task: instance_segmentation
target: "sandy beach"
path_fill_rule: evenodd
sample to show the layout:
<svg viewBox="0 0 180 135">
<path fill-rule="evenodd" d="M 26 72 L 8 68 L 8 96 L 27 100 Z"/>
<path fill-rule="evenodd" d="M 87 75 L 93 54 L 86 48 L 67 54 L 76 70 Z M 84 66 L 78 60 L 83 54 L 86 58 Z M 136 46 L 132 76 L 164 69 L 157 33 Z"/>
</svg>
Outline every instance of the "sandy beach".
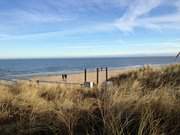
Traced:
<svg viewBox="0 0 180 135">
<path fill-rule="evenodd" d="M 59 73 L 55 74 L 45 74 L 28 77 L 27 79 L 18 79 L 14 81 L 10 80 L 8 81 L 4 80 L 0 80 L 0 83 L 3 84 L 13 84 L 17 82 L 23 82 L 30 81 L 34 82 L 54 84 L 54 83 L 59 84 L 65 85 L 64 84 L 71 86 L 72 85 L 70 84 L 79 86 L 79 85 L 84 83 L 85 76 L 84 71 L 78 71 L 80 72 L 67 73 L 67 79 L 63 80 L 62 76 L 63 75 Z M 122 73 L 129 71 L 136 70 L 140 68 L 141 67 L 133 66 L 135 67 L 117 68 L 108 68 L 108 79 L 112 77 L 115 77 Z M 93 70 L 87 70 L 86 81 L 89 82 L 94 82 L 96 85 L 97 83 L 97 72 L 96 70 L 92 71 Z M 104 82 L 106 81 L 106 71 L 104 68 L 101 72 L 101 69 L 99 69 L 99 77 L 98 84 L 100 85 Z M 154 68 L 157 68 L 161 66 L 153 65 Z M 64 72 L 63 74 L 65 74 Z"/>
<path fill-rule="evenodd" d="M 48 82 L 56 82 L 73 83 L 82 84 L 84 81 L 84 73 L 83 71 L 78 73 L 67 74 L 67 80 L 65 81 L 62 79 L 62 75 L 58 74 L 59 75 L 45 75 L 33 77 L 32 80 L 36 81 L 36 80 Z M 126 71 L 134 69 L 137 69 L 137 66 L 136 68 L 134 67 L 130 67 L 132 68 L 127 68 L 119 69 L 121 68 L 113 69 L 108 69 L 108 78 L 110 78 Z M 87 69 L 87 79 L 88 83 L 90 81 L 96 83 L 97 81 L 97 72 L 95 71 L 88 71 Z M 99 84 L 100 84 L 106 80 L 106 72 L 104 69 L 103 71 L 99 70 Z"/>
</svg>

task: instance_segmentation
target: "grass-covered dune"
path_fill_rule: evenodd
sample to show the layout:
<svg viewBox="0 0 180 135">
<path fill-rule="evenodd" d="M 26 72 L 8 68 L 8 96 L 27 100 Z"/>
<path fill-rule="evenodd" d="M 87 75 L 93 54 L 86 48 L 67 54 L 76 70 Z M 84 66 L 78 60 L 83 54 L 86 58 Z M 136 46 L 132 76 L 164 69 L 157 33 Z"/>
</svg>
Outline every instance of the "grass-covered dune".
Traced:
<svg viewBox="0 0 180 135">
<path fill-rule="evenodd" d="M 3 135 L 178 135 L 180 132 L 180 65 L 171 65 L 166 67 L 158 68 L 146 67 L 126 72 L 110 79 L 113 83 L 113 85 L 105 85 L 100 88 L 93 89 L 73 88 L 67 88 L 56 85 L 40 85 L 25 83 L 21 83 L 11 86 L 0 86 L 0 134 Z"/>
</svg>

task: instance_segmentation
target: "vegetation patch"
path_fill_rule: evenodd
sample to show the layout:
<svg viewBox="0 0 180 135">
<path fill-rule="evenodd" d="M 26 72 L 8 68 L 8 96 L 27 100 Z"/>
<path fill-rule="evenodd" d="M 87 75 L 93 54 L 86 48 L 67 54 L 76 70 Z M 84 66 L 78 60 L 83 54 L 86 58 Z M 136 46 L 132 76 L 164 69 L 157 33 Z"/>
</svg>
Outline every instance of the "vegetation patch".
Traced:
<svg viewBox="0 0 180 135">
<path fill-rule="evenodd" d="M 149 66 L 135 70 L 129 71 L 121 74 L 108 80 L 113 82 L 113 86 L 108 86 L 97 89 L 67 88 L 56 85 L 52 86 L 40 85 L 24 83 L 11 86 L 0 86 L 0 133 L 3 135 L 77 135 L 163 135 L 178 135 L 180 132 L 180 65 L 177 64 L 159 68 L 154 68 Z"/>
</svg>

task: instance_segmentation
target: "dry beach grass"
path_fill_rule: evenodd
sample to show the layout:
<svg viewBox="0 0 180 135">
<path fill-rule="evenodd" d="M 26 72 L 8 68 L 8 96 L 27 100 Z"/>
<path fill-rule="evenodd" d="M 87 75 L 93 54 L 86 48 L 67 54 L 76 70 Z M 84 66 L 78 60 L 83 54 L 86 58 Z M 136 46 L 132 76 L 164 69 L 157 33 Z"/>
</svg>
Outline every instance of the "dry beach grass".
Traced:
<svg viewBox="0 0 180 135">
<path fill-rule="evenodd" d="M 180 64 L 163 67 L 159 69 L 147 66 L 142 68 L 124 72 L 115 77 L 111 78 L 112 85 L 104 85 L 100 88 L 89 89 L 85 88 L 76 88 L 70 87 L 68 88 L 56 85 L 39 85 L 32 83 L 18 83 L 17 85 L 7 86 L 0 86 L 0 134 L 5 135 L 178 135 L 180 132 Z"/>
</svg>

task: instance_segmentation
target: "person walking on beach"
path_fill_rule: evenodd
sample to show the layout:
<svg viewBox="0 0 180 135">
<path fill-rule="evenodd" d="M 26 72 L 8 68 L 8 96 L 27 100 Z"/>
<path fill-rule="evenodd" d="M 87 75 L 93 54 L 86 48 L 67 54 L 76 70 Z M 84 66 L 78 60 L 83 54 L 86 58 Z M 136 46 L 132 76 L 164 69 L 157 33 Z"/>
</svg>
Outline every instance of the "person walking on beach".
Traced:
<svg viewBox="0 0 180 135">
<path fill-rule="evenodd" d="M 39 86 L 39 82 L 41 81 L 38 80 L 36 81 Z"/>
<path fill-rule="evenodd" d="M 67 74 L 64 74 L 64 78 L 66 82 L 67 80 Z"/>
<path fill-rule="evenodd" d="M 64 74 L 62 74 L 62 79 L 64 82 Z"/>
</svg>

